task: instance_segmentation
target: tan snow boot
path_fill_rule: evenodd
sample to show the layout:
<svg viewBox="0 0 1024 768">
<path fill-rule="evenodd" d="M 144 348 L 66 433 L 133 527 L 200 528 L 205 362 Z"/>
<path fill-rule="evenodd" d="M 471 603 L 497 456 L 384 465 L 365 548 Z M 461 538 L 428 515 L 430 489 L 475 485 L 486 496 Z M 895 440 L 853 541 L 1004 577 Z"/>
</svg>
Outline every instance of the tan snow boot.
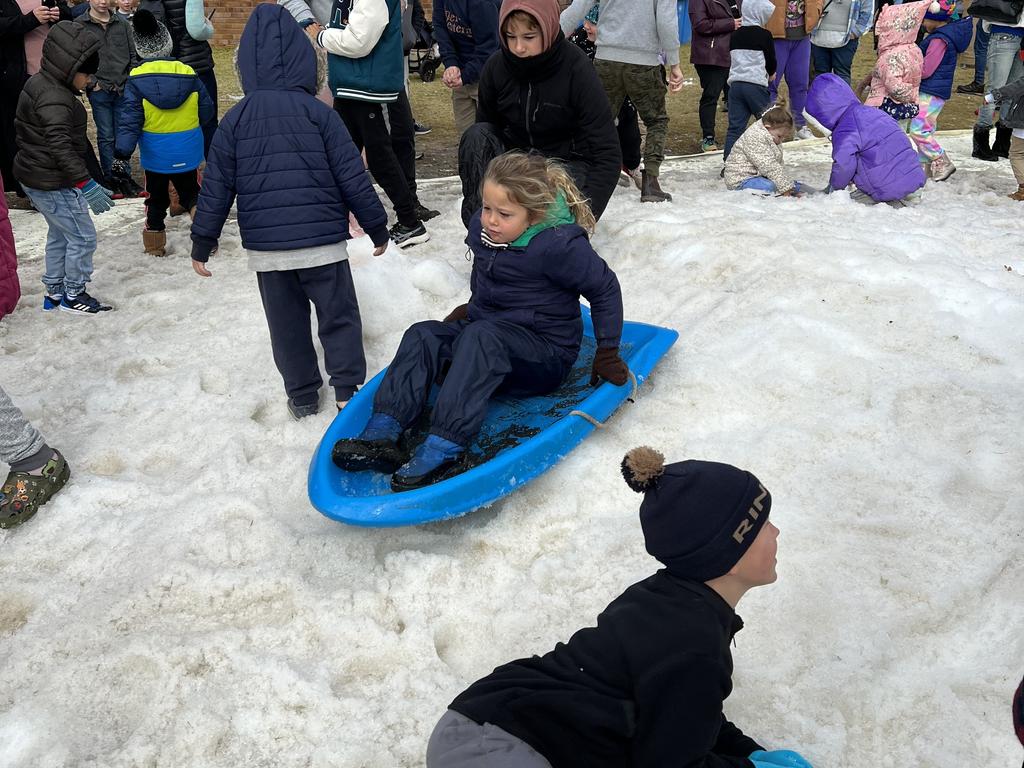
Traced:
<svg viewBox="0 0 1024 768">
<path fill-rule="evenodd" d="M 663 191 L 660 187 L 657 176 L 649 174 L 647 170 L 643 170 L 641 182 L 641 202 L 660 202 L 671 201 L 672 198 L 670 194 Z"/>
<path fill-rule="evenodd" d="M 188 211 L 181 205 L 178 194 L 173 184 L 169 184 L 169 215 L 172 217 L 176 217 L 184 214 Z"/>
<path fill-rule="evenodd" d="M 1024 201 L 1024 183 L 1018 186 L 1017 191 L 1007 196 L 1011 199 L 1018 201 Z"/>
<path fill-rule="evenodd" d="M 164 257 L 166 254 L 166 231 L 152 231 L 144 229 L 142 234 L 145 253 L 158 257 Z"/>
</svg>

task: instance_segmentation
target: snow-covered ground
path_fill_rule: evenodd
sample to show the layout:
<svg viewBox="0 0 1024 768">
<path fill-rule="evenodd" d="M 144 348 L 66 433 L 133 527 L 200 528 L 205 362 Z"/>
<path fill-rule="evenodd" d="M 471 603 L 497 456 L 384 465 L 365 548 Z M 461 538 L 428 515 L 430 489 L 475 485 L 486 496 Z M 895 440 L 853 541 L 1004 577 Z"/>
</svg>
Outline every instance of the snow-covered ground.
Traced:
<svg viewBox="0 0 1024 768">
<path fill-rule="evenodd" d="M 1022 755 L 1010 723 L 1010 698 L 1024 670 L 1024 408 L 1024 208 L 1004 196 L 1015 187 L 1008 166 L 970 161 L 969 137 L 946 139 L 960 170 L 948 184 L 928 186 L 923 206 L 905 211 L 857 206 L 845 194 L 809 199 L 765 199 L 723 191 L 716 157 L 672 164 L 662 176 L 674 203 L 641 206 L 635 190 L 618 190 L 593 241 L 622 281 L 627 318 L 678 328 L 681 339 L 639 394 L 559 466 L 502 502 L 455 521 L 405 530 L 345 528 L 317 514 L 305 497 L 307 462 L 333 411 L 296 423 L 287 414 L 253 274 L 249 273 L 232 223 L 204 282 L 189 268 L 187 220 L 170 223 L 170 258 L 155 260 L 141 251 L 142 206 L 131 201 L 96 219 L 100 237 L 92 293 L 117 305 L 116 312 L 89 319 L 39 312 L 45 224 L 35 213 L 13 212 L 25 295 L 19 310 L 0 325 L 3 386 L 73 466 L 72 482 L 33 521 L 0 537 L 0 766 L 12 767 L 243 766 L 419 766 L 431 728 L 456 692 L 500 662 L 551 649 L 657 564 L 645 554 L 636 511 L 640 499 L 622 483 L 617 465 L 627 448 L 650 443 L 675 460 L 691 457 L 731 462 L 753 471 L 773 493 L 772 519 L 781 528 L 779 582 L 744 598 L 730 717 L 769 747 L 796 747 L 819 768 L 982 768 L 1018 765 Z M 387 364 L 405 327 L 467 300 L 469 271 L 454 183 L 423 183 L 421 197 L 447 214 L 431 223 L 431 243 L 374 259 L 364 238 L 351 246 L 371 372 Z M 799 179 L 825 186 L 829 151 L 819 144 L 786 150 Z"/>
</svg>

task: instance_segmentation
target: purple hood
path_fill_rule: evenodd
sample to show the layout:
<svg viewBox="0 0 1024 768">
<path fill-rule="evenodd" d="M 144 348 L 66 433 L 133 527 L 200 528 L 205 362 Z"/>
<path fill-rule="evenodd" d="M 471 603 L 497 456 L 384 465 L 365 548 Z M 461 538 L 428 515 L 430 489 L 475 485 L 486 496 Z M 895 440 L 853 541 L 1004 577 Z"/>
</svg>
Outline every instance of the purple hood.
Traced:
<svg viewBox="0 0 1024 768">
<path fill-rule="evenodd" d="M 834 74 L 823 74 L 814 79 L 808 92 L 806 112 L 832 133 L 833 163 L 830 185 L 835 190 L 843 189 L 852 181 L 858 188 L 879 202 L 897 200 L 924 186 L 925 176 L 909 138 L 892 118 L 880 110 L 860 104 L 849 85 Z"/>
</svg>

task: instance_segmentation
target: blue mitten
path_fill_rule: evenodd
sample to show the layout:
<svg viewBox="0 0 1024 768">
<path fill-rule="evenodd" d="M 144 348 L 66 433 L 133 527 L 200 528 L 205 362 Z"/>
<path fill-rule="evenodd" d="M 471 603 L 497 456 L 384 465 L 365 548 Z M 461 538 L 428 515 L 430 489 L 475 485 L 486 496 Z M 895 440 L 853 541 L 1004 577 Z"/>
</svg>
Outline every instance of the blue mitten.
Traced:
<svg viewBox="0 0 1024 768">
<path fill-rule="evenodd" d="M 811 764 L 797 752 L 790 750 L 755 750 L 748 757 L 757 768 L 776 768 L 780 767 L 787 768 L 812 768 Z"/>
<path fill-rule="evenodd" d="M 109 210 L 113 207 L 111 192 L 90 178 L 85 185 L 80 188 L 89 206 L 94 214 L 99 214 Z"/>
</svg>

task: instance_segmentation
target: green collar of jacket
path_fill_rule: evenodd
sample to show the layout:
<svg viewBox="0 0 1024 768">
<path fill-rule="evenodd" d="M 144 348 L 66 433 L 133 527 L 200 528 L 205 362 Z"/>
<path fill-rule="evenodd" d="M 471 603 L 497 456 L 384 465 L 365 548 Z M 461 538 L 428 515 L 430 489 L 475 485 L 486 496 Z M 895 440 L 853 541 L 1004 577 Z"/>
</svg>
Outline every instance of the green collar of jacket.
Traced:
<svg viewBox="0 0 1024 768">
<path fill-rule="evenodd" d="M 555 200 L 549 207 L 543 220 L 527 228 L 520 236 L 510 243 L 510 247 L 527 247 L 534 236 L 547 229 L 562 225 L 575 223 L 575 219 L 563 193 L 559 192 Z"/>
</svg>

